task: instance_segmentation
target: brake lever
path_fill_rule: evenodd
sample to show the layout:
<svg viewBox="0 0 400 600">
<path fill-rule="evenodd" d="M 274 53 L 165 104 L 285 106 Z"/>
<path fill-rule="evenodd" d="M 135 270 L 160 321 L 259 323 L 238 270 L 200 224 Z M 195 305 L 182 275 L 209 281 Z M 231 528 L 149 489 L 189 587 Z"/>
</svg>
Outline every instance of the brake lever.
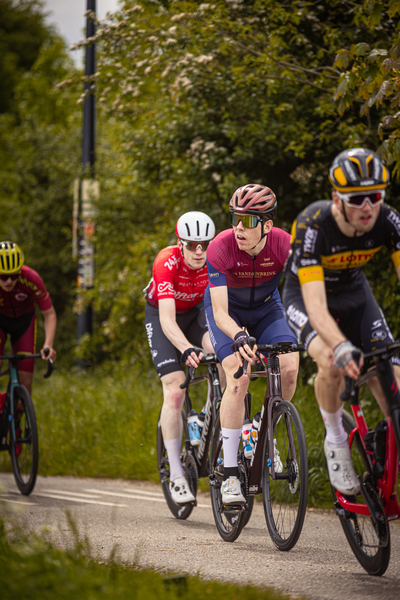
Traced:
<svg viewBox="0 0 400 600">
<path fill-rule="evenodd" d="M 239 379 L 242 375 L 246 375 L 247 373 L 248 364 L 249 364 L 247 360 L 243 359 L 243 366 L 240 366 L 234 376 L 235 379 Z M 248 343 L 248 344 L 252 350 L 254 346 L 256 344 L 256 340 L 254 337 L 250 337 Z"/>
</svg>

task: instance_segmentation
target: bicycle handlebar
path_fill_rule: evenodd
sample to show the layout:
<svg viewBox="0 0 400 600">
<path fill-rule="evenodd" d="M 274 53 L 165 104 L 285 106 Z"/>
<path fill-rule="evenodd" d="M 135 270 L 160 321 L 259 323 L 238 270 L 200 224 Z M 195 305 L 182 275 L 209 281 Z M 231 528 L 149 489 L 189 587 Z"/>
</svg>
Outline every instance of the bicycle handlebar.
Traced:
<svg viewBox="0 0 400 600">
<path fill-rule="evenodd" d="M 263 352 L 268 352 L 272 356 L 276 356 L 280 354 L 285 354 L 293 352 L 305 350 L 302 344 L 294 344 L 288 341 L 283 341 L 275 344 L 257 344 L 257 350 L 256 354 Z M 243 374 L 247 374 L 248 361 L 243 359 L 243 367 L 239 367 L 237 371 L 234 375 L 234 379 L 239 379 Z M 255 337 L 250 337 L 248 345 L 253 349 L 253 348 L 256 343 Z"/>
<path fill-rule="evenodd" d="M 187 369 L 185 381 L 180 386 L 181 389 L 184 389 L 188 387 L 190 382 L 194 377 L 195 368 L 192 366 L 188 366 Z M 200 360 L 200 364 L 218 364 L 219 360 L 215 354 L 210 353 L 203 356 Z M 196 348 L 195 351 L 197 355 L 204 350 Z"/>
<path fill-rule="evenodd" d="M 400 341 L 396 339 L 396 341 L 384 348 L 380 348 L 369 353 L 363 354 L 364 358 L 369 358 L 378 357 L 387 354 L 387 359 L 388 359 L 400 352 Z M 344 376 L 345 380 L 345 390 L 340 394 L 340 398 L 342 402 L 349 401 L 355 392 L 355 388 L 359 385 L 357 380 L 355 380 L 347 376 Z M 359 360 L 358 356 L 360 352 L 357 352 L 355 357 L 353 351 L 353 357 L 358 365 Z M 364 382 L 361 381 L 360 384 Z"/>
<path fill-rule="evenodd" d="M 0 356 L 0 360 L 6 360 L 18 362 L 27 359 L 31 359 L 42 358 L 41 353 L 36 353 L 34 354 L 24 354 L 4 355 Z M 57 373 L 53 360 L 49 358 L 47 371 L 43 377 L 48 379 L 53 372 Z M 50 350 L 45 347 L 44 352 L 46 356 L 49 354 Z"/>
</svg>

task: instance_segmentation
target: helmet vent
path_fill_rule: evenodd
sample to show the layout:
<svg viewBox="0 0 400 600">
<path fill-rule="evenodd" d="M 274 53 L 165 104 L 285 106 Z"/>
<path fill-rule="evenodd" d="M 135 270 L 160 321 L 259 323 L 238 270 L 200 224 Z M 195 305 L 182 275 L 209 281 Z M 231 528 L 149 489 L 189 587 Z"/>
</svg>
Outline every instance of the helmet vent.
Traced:
<svg viewBox="0 0 400 600">
<path fill-rule="evenodd" d="M 190 229 L 188 223 L 185 223 L 185 228 L 186 226 L 187 233 L 190 239 Z"/>
<path fill-rule="evenodd" d="M 197 231 L 197 236 L 200 236 L 200 224 L 198 220 L 196 221 Z"/>
</svg>

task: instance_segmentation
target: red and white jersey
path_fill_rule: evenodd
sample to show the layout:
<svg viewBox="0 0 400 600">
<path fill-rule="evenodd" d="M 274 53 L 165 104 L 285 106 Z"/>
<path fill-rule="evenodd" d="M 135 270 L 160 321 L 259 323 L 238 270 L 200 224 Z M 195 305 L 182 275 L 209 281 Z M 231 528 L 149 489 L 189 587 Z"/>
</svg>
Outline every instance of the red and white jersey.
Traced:
<svg viewBox="0 0 400 600">
<path fill-rule="evenodd" d="M 19 277 L 15 286 L 12 291 L 8 292 L 0 288 L 0 314 L 12 318 L 16 318 L 34 310 L 36 300 L 42 312 L 52 308 L 52 302 L 50 296 L 45 287 L 42 279 L 36 271 L 26 266 L 23 266 Z"/>
<path fill-rule="evenodd" d="M 170 246 L 160 251 L 153 264 L 153 276 L 147 287 L 144 291 L 147 302 L 157 308 L 159 300 L 166 298 L 173 298 L 175 301 L 177 314 L 184 314 L 203 300 L 205 290 L 208 284 L 208 274 L 206 265 L 200 269 L 195 270 L 188 266 L 184 260 L 181 251 L 178 246 Z"/>
</svg>

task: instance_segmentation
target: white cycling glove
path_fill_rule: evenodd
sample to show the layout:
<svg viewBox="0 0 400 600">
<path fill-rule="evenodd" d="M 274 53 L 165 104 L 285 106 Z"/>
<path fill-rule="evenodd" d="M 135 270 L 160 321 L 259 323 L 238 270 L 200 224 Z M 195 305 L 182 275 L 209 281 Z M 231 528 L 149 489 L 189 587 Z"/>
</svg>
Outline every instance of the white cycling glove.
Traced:
<svg viewBox="0 0 400 600">
<path fill-rule="evenodd" d="M 357 364 L 362 355 L 362 351 L 358 348 L 353 345 L 349 340 L 345 340 L 337 345 L 333 350 L 335 357 L 334 363 L 335 367 L 345 368 L 351 360 L 356 360 Z"/>
</svg>

